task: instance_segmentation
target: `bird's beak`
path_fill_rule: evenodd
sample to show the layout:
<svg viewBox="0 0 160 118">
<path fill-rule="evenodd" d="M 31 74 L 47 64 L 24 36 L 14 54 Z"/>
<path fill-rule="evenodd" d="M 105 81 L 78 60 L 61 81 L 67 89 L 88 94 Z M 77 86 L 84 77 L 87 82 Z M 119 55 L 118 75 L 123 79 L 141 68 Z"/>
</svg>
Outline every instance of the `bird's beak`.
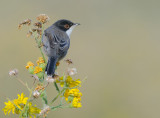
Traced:
<svg viewBox="0 0 160 118">
<path fill-rule="evenodd" d="M 78 23 L 74 23 L 74 25 L 79 26 L 77 25 L 81 25 Z"/>
</svg>

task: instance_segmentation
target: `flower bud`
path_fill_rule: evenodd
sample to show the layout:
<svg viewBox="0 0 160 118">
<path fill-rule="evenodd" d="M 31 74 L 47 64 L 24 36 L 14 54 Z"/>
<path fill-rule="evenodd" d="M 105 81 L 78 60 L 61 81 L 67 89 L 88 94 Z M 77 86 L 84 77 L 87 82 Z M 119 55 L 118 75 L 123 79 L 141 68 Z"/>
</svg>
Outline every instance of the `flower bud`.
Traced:
<svg viewBox="0 0 160 118">
<path fill-rule="evenodd" d="M 28 70 L 30 74 L 34 74 L 34 67 L 32 66 L 30 66 Z"/>
<path fill-rule="evenodd" d="M 40 78 L 40 79 L 44 76 L 44 72 L 40 72 L 38 73 L 37 74 L 38 78 Z"/>
<path fill-rule="evenodd" d="M 54 78 L 51 77 L 53 76 L 47 76 L 46 81 L 49 83 L 53 83 L 54 82 Z"/>
<path fill-rule="evenodd" d="M 41 111 L 39 114 L 41 116 L 46 116 L 51 109 L 49 106 L 45 106 Z"/>
<path fill-rule="evenodd" d="M 69 97 L 68 95 L 68 102 L 71 102 L 72 101 L 74 97 L 70 95 Z"/>
<path fill-rule="evenodd" d="M 74 108 L 72 104 L 72 102 L 69 106 L 70 108 Z"/>
<path fill-rule="evenodd" d="M 39 93 L 36 89 L 33 93 L 33 97 L 36 98 L 38 98 L 40 95 L 40 91 Z"/>
<path fill-rule="evenodd" d="M 75 68 L 68 68 L 67 72 L 69 76 L 70 75 L 71 77 L 71 75 L 75 75 L 77 73 L 77 69 Z"/>
<path fill-rule="evenodd" d="M 41 67 L 44 71 L 46 67 L 46 64 L 44 63 L 42 63 L 38 66 Z"/>
<path fill-rule="evenodd" d="M 9 70 L 9 75 L 12 76 L 14 75 L 15 77 L 18 73 L 18 69 L 14 69 L 10 71 Z"/>
</svg>

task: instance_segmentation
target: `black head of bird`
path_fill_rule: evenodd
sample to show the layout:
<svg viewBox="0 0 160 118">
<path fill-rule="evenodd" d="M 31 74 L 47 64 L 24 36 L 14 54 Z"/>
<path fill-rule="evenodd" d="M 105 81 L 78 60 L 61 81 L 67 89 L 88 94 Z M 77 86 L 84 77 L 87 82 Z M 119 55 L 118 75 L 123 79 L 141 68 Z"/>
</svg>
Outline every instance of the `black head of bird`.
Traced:
<svg viewBox="0 0 160 118">
<path fill-rule="evenodd" d="M 52 25 L 54 25 L 61 30 L 66 32 L 68 35 L 69 37 L 74 28 L 78 25 L 81 25 L 78 23 L 74 23 L 71 21 L 63 19 L 62 19 L 60 20 L 59 20 Z"/>
</svg>

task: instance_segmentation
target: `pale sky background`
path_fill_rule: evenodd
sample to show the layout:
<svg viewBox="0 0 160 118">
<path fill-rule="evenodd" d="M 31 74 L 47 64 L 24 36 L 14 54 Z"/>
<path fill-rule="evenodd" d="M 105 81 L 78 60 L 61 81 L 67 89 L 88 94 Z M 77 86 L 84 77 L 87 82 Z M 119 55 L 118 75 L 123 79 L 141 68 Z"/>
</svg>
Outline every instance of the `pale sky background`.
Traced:
<svg viewBox="0 0 160 118">
<path fill-rule="evenodd" d="M 32 18 L 35 22 L 35 17 L 43 12 L 51 18 L 47 26 L 52 24 L 59 19 L 68 19 L 82 24 L 74 30 L 71 36 L 71 45 L 67 57 L 72 59 L 78 71 L 77 77 L 82 78 L 82 79 L 87 76 L 87 80 L 80 89 L 83 93 L 82 102 L 83 107 L 79 109 L 60 109 L 49 114 L 47 118 L 68 118 L 72 117 L 81 118 L 160 118 L 160 12 L 160 0 L 0 0 L 0 7 L 1 21 L 0 24 L 0 38 L 1 44 L 0 48 L 1 60 L 0 76 L 1 80 L 0 85 L 0 110 L 5 106 L 3 102 L 7 101 L 6 97 L 13 99 L 17 97 L 17 94 L 23 92 L 27 95 L 29 94 L 25 87 L 16 81 L 15 79 L 8 76 L 8 72 L 10 69 L 17 68 L 19 69 L 19 75 L 22 80 L 32 85 L 32 81 L 28 73 L 25 68 L 26 63 L 29 61 L 35 62 L 38 57 L 41 56 L 38 50 L 35 46 L 34 40 L 26 38 L 27 27 L 19 31 L 17 27 L 20 22 L 27 18 Z M 56 91 L 52 85 L 50 85 L 47 91 L 50 96 L 56 95 Z M 65 65 L 62 60 L 62 63 L 58 71 L 63 72 Z M 15 118 L 16 116 L 11 115 L 4 118 Z M 5 117 L 2 111 L 0 113 L 1 118 Z M 37 105 L 38 101 L 35 102 Z"/>
</svg>

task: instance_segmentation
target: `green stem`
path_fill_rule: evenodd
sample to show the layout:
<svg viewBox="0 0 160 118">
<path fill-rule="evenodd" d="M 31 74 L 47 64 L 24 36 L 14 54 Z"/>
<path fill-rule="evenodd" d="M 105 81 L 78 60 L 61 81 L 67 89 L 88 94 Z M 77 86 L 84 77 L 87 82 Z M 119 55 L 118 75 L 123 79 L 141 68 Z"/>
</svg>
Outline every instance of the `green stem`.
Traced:
<svg viewBox="0 0 160 118">
<path fill-rule="evenodd" d="M 23 113 L 27 112 L 26 109 L 32 95 L 32 91 L 33 87 L 30 91 L 30 94 L 28 99 L 29 99 L 25 105 L 19 117 L 20 118 L 22 118 Z"/>
<path fill-rule="evenodd" d="M 60 105 L 53 107 L 52 105 L 51 109 L 53 109 L 58 108 L 62 106 Z"/>
<path fill-rule="evenodd" d="M 47 62 L 44 55 L 41 47 L 39 41 L 38 43 L 38 39 L 35 35 L 37 34 L 34 33 L 34 37 L 38 46 L 38 47 L 40 50 L 42 56 L 45 62 L 46 64 Z M 43 28 L 42 30 L 42 36 L 43 34 Z M 42 43 L 42 39 L 41 37 L 41 41 Z"/>
<path fill-rule="evenodd" d="M 52 105 L 51 110 L 54 111 L 58 108 L 69 108 L 70 106 L 71 105 L 64 106 L 60 104 L 60 105 L 53 107 Z"/>
<path fill-rule="evenodd" d="M 63 93 L 66 89 L 67 88 L 63 88 L 62 91 L 60 91 L 58 95 L 51 101 L 51 104 Z"/>
<path fill-rule="evenodd" d="M 46 64 L 47 62 L 43 53 L 41 48 L 40 46 L 40 51 L 45 62 Z M 44 30 L 44 25 L 42 23 L 42 32 L 41 43 L 42 41 Z"/>
<path fill-rule="evenodd" d="M 48 104 L 47 96 L 46 91 L 43 91 L 43 95 L 41 97 L 44 102 L 44 106 Z"/>
<path fill-rule="evenodd" d="M 63 98 L 64 98 L 63 96 L 60 102 L 60 104 L 61 106 L 63 102 Z"/>
<path fill-rule="evenodd" d="M 47 62 L 44 55 L 41 47 L 39 47 L 41 54 L 45 62 L 46 64 Z"/>
</svg>

